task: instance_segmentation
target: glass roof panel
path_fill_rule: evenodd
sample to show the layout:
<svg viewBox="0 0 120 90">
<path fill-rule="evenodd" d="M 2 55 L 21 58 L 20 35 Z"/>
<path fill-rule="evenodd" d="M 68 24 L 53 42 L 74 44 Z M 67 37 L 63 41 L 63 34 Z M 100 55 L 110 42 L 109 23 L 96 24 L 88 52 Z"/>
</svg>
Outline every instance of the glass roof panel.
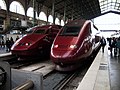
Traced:
<svg viewBox="0 0 120 90">
<path fill-rule="evenodd" d="M 107 0 L 110 2 L 111 2 L 111 0 Z"/>
<path fill-rule="evenodd" d="M 101 13 L 104 13 L 110 11 L 115 11 L 120 12 L 120 0 L 99 0 L 100 5 Z"/>
<path fill-rule="evenodd" d="M 118 3 L 120 3 L 120 0 L 117 0 Z"/>
<path fill-rule="evenodd" d="M 112 2 L 116 2 L 116 0 L 111 0 Z"/>
<path fill-rule="evenodd" d="M 116 6 L 117 8 L 120 4 L 116 3 L 115 7 Z"/>
</svg>

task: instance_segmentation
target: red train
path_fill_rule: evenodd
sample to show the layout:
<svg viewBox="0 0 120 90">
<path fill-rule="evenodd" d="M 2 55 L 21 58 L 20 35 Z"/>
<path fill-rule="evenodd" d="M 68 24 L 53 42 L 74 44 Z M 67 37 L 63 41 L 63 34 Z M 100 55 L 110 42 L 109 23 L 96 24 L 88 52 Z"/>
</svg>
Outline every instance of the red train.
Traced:
<svg viewBox="0 0 120 90">
<path fill-rule="evenodd" d="M 31 33 L 27 34 L 15 42 L 16 43 L 12 46 L 11 50 L 12 54 L 14 54 L 18 56 L 18 58 L 19 56 L 21 60 L 24 59 L 25 59 L 38 56 L 42 55 L 43 56 L 45 55 L 50 56 L 50 49 L 54 39 L 59 31 L 59 29 L 62 27 L 58 25 L 46 25 L 44 26 L 37 26 L 30 29 L 29 28 L 29 32 Z"/>
<path fill-rule="evenodd" d="M 101 40 L 100 34 L 98 30 L 93 23 L 89 20 L 86 20 L 82 19 L 80 20 L 74 20 L 66 24 L 59 33 L 56 37 L 51 48 L 51 59 L 56 65 L 56 70 L 63 71 L 65 71 L 74 70 L 76 66 L 77 68 L 78 63 L 80 63 L 92 54 L 93 51 L 97 49 L 100 45 L 100 38 Z"/>
</svg>

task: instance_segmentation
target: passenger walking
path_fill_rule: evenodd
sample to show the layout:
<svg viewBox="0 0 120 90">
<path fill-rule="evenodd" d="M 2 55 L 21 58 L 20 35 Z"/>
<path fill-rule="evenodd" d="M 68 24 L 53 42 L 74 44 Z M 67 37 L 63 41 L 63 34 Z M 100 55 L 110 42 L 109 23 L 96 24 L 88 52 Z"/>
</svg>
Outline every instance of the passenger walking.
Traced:
<svg viewBox="0 0 120 90">
<path fill-rule="evenodd" d="M 117 40 L 114 36 L 112 42 L 112 47 L 114 50 L 114 54 L 116 57 L 117 53 L 117 47 L 116 46 Z"/>
<path fill-rule="evenodd" d="M 104 48 L 106 44 L 106 41 L 104 37 L 102 37 L 100 41 L 101 43 L 102 51 L 104 54 Z"/>
<path fill-rule="evenodd" d="M 19 38 L 19 36 L 17 36 L 15 41 L 17 41 Z"/>
<path fill-rule="evenodd" d="M 12 37 L 10 38 L 11 46 L 11 48 L 14 43 L 14 41 Z"/>
<path fill-rule="evenodd" d="M 10 38 L 7 38 L 6 43 L 6 51 L 8 51 L 8 53 L 11 49 L 11 43 L 9 39 Z"/>
<path fill-rule="evenodd" d="M 112 38 L 109 38 L 108 43 L 109 41 L 109 45 L 108 49 L 109 49 L 112 55 Z"/>
</svg>

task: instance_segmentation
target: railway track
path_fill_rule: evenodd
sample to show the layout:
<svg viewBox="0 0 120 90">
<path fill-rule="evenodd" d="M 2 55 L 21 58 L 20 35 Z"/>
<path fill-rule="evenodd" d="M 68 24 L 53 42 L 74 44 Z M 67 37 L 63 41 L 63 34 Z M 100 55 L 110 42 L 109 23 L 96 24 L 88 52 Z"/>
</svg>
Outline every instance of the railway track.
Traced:
<svg viewBox="0 0 120 90">
<path fill-rule="evenodd" d="M 89 62 L 84 62 L 84 64 L 80 66 L 81 67 L 76 70 L 77 71 L 65 72 L 59 72 L 55 70 L 54 70 L 45 76 L 42 78 L 44 78 L 43 81 L 43 86 L 44 84 L 43 89 L 46 90 L 72 90 L 76 88 L 77 88 L 77 87 L 81 81 L 88 69 L 92 62 L 92 60 L 88 63 Z M 72 82 L 72 86 L 71 84 Z M 76 83 L 73 83 L 74 82 Z"/>
<path fill-rule="evenodd" d="M 76 73 L 77 75 L 76 71 L 75 73 L 67 75 L 65 79 L 64 78 L 61 82 L 60 81 L 54 89 L 55 90 L 59 90 L 63 89 L 65 85 L 75 77 L 76 77 Z"/>
<path fill-rule="evenodd" d="M 81 81 L 88 69 L 88 67 L 86 68 L 82 69 L 84 68 L 79 69 L 81 70 L 66 73 L 59 72 L 57 71 L 53 71 L 46 76 L 44 77 L 43 84 L 43 89 L 46 90 L 74 90 L 72 89 L 77 88 L 79 82 Z M 77 82 L 73 85 L 71 87 L 70 83 L 71 81 L 71 83 L 75 81 L 73 80 L 76 80 L 77 78 Z"/>
<path fill-rule="evenodd" d="M 47 72 L 47 74 L 43 76 L 43 90 L 72 90 L 76 89 L 84 76 L 92 62 L 92 60 L 86 60 L 91 62 L 87 63 L 89 62 L 85 63 L 83 63 L 83 67 L 82 65 L 77 71 L 67 72 L 59 72 L 55 70 L 54 71 L 54 67 L 50 72 Z M 38 66 L 34 68 L 32 67 L 31 69 L 31 65 L 35 64 L 36 63 L 37 65 L 38 61 L 32 60 L 34 61 L 28 61 L 30 60 L 24 61 L 18 61 L 17 59 L 13 58 L 11 59 L 5 60 L 3 61 L 7 61 L 10 64 L 12 68 L 19 69 L 20 71 L 20 68 L 26 67 L 30 67 L 28 68 L 32 70 L 29 71 L 34 72 L 36 72 L 40 70 L 41 70 L 40 73 L 44 67 L 47 67 L 43 64 L 40 66 Z M 92 56 L 92 59 L 96 58 L 95 57 L 95 56 L 96 55 Z M 39 63 L 43 63 L 41 62 L 39 61 Z M 44 61 L 43 59 L 42 61 Z"/>
<path fill-rule="evenodd" d="M 88 69 L 89 68 L 86 68 L 82 70 L 74 73 L 71 77 L 72 78 L 70 78 L 65 82 L 66 83 L 61 86 L 59 86 L 61 87 L 55 90 L 76 90 L 79 84 L 82 80 Z"/>
<path fill-rule="evenodd" d="M 96 56 L 98 51 L 97 51 L 85 62 L 83 62 L 83 63 L 76 71 L 68 72 L 69 73 L 65 72 L 61 72 L 55 71 L 55 70 L 45 76 L 43 82 L 43 86 L 44 84 L 43 89 L 46 90 L 75 90 L 78 86 L 81 81 L 89 68 L 92 62 Z"/>
</svg>

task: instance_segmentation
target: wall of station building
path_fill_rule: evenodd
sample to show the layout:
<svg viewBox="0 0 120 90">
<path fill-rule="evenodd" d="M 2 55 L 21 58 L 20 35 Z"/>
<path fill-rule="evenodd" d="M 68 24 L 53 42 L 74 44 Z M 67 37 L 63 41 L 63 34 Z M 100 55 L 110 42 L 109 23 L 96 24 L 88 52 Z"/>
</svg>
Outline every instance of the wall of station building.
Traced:
<svg viewBox="0 0 120 90">
<path fill-rule="evenodd" d="M 22 26 L 22 24 L 26 23 L 26 25 L 24 26 L 32 27 L 33 22 L 32 18 L 34 17 L 27 16 L 27 11 L 29 7 L 32 7 L 32 0 L 16 0 L 18 2 L 22 5 L 25 11 L 25 15 L 20 14 L 15 12 L 11 12 L 10 9 L 9 11 L 11 3 L 15 0 L 2 0 L 4 3 L 5 1 L 6 9 L 6 10 L 1 7 L 0 12 L 0 32 L 5 30 L 10 26 Z M 37 26 L 38 25 L 43 25 L 43 24 L 45 25 L 52 24 L 52 22 L 49 22 L 48 19 L 49 15 L 52 15 L 52 10 L 51 10 L 44 6 L 42 6 L 41 10 L 37 10 L 39 9 L 37 7 L 36 10 L 39 17 L 40 12 L 44 12 L 47 18 L 47 21 L 41 20 L 36 18 L 35 22 Z M 55 18 L 58 18 L 60 22 L 61 25 L 61 21 L 63 18 L 64 17 L 59 15 L 59 14 L 55 16 L 57 17 Z M 36 6 L 38 6 L 38 3 L 36 3 Z M 27 1 L 29 2 L 24 2 Z"/>
</svg>

